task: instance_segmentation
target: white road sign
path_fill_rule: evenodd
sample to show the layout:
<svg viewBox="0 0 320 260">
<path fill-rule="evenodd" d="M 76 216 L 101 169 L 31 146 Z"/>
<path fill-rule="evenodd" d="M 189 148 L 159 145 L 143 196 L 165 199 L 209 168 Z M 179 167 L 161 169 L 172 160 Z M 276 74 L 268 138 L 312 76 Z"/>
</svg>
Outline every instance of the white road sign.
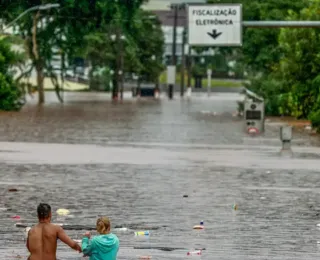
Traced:
<svg viewBox="0 0 320 260">
<path fill-rule="evenodd" d="M 188 44 L 192 46 L 242 46 L 242 4 L 215 4 L 209 5 L 203 4 L 205 5 L 188 5 Z"/>
</svg>

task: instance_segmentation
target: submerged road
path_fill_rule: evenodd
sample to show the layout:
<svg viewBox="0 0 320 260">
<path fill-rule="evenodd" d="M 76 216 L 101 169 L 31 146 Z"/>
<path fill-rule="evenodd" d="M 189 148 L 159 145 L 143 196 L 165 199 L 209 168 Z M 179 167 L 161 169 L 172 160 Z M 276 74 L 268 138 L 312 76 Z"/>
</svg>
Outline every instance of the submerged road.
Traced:
<svg viewBox="0 0 320 260">
<path fill-rule="evenodd" d="M 66 104 L 60 106 L 48 95 L 48 104 L 41 110 L 30 104 L 19 113 L 0 113 L 0 235 L 0 259 L 13 259 L 18 256 L 27 257 L 22 229 L 15 227 L 16 220 L 10 218 L 15 215 L 22 216 L 20 221 L 28 225 L 35 223 L 37 203 L 44 201 L 50 203 L 55 211 L 59 208 L 68 208 L 72 215 L 62 218 L 54 214 L 54 222 L 68 225 L 67 232 L 75 239 L 79 239 L 85 230 L 69 230 L 76 226 L 93 227 L 98 215 L 110 215 L 114 227 L 127 227 L 128 231 L 113 230 L 122 241 L 118 259 L 137 259 L 141 256 L 151 255 L 153 259 L 185 259 L 187 252 L 197 248 L 205 248 L 201 259 L 282 259 L 318 259 L 320 249 L 318 243 L 320 231 L 316 226 L 320 221 L 319 147 L 310 147 L 312 139 L 295 135 L 293 158 L 279 156 L 280 147 L 278 126 L 268 125 L 264 137 L 250 138 L 243 133 L 243 122 L 233 115 L 237 108 L 236 101 L 242 97 L 235 94 L 212 94 L 210 98 L 205 95 L 197 94 L 190 101 L 177 99 L 169 102 L 165 97 L 159 101 L 138 101 L 127 100 L 123 104 L 113 105 L 107 102 L 107 96 L 87 93 L 66 93 Z M 61 245 L 58 251 L 58 259 L 86 259 Z M 149 228 L 151 237 L 134 237 L 133 232 Z M 202 220 L 205 224 L 205 230 L 196 231 L 191 228 Z M 235 203 L 239 206 L 237 211 L 232 209 Z M 14 187 L 17 192 L 9 192 Z"/>
</svg>

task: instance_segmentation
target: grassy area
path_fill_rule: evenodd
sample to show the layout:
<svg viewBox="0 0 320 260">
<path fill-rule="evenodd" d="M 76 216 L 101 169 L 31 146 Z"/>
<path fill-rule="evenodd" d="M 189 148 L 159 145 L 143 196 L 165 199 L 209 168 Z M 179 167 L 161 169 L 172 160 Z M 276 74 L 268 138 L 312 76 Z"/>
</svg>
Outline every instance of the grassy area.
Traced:
<svg viewBox="0 0 320 260">
<path fill-rule="evenodd" d="M 211 82 L 211 87 L 239 87 L 243 86 L 243 83 L 239 81 L 226 80 L 220 79 L 212 79 Z M 165 70 L 160 76 L 160 83 L 162 84 L 166 84 L 167 82 L 167 74 Z M 178 73 L 177 72 L 176 79 L 176 84 L 180 84 L 181 80 L 181 75 Z M 207 87 L 208 83 L 207 84 L 207 79 L 203 79 L 202 82 L 202 87 L 205 88 Z M 191 83 L 193 87 L 195 84 L 195 82 L 193 78 L 192 77 Z M 187 74 L 185 74 L 185 83 L 187 83 Z"/>
<path fill-rule="evenodd" d="M 64 86 L 64 91 L 87 91 L 89 90 L 89 86 L 84 84 L 68 81 L 65 81 Z M 51 79 L 46 77 L 44 80 L 44 87 L 46 91 L 54 90 L 55 88 L 53 84 L 52 83 Z M 34 86 L 38 85 L 37 84 L 37 82 L 36 77 L 31 77 L 28 82 L 25 78 L 21 81 L 23 82 L 27 82 L 31 83 Z M 59 82 L 61 83 L 60 79 Z"/>
</svg>

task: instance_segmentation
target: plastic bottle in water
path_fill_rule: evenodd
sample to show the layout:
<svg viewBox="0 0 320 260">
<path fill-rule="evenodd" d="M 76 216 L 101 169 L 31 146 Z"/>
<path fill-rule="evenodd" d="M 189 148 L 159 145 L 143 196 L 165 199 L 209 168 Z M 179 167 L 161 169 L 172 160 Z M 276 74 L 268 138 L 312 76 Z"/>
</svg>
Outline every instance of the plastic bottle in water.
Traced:
<svg viewBox="0 0 320 260">
<path fill-rule="evenodd" d="M 135 234 L 135 236 L 149 236 L 150 234 L 150 232 L 148 231 L 137 231 L 139 232 L 134 232 Z"/>
<path fill-rule="evenodd" d="M 128 228 L 124 227 L 120 227 L 122 228 L 117 228 L 114 230 L 121 231 L 128 231 Z"/>
<path fill-rule="evenodd" d="M 195 251 L 191 251 L 186 254 L 189 256 L 202 255 L 202 251 L 201 250 L 197 250 Z"/>
</svg>

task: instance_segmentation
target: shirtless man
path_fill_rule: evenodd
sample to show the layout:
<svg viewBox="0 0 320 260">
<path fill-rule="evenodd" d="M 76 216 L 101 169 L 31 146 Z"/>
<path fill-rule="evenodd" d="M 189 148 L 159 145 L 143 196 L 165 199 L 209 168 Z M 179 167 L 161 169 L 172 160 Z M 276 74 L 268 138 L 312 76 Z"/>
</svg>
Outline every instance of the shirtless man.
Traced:
<svg viewBox="0 0 320 260">
<path fill-rule="evenodd" d="M 50 223 L 52 215 L 51 208 L 48 204 L 44 204 L 40 203 L 37 209 L 39 223 L 32 228 L 28 233 L 28 237 L 26 246 L 30 253 L 28 260 L 56 260 L 57 239 L 59 239 L 66 244 L 71 248 L 81 253 L 81 249 L 80 245 L 67 236 L 67 235 L 61 227 Z"/>
</svg>

